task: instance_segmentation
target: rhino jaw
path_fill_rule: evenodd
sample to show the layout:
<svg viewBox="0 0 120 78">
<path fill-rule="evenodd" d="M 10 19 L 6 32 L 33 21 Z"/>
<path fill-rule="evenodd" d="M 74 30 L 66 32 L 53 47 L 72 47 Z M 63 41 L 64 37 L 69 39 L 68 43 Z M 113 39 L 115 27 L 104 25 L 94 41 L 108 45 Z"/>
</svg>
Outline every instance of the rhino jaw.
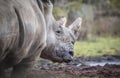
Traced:
<svg viewBox="0 0 120 78">
<path fill-rule="evenodd" d="M 48 55 L 48 53 L 43 54 L 45 53 L 44 52 L 40 54 L 42 55 L 40 57 L 44 58 L 45 59 L 51 60 L 51 61 L 60 63 L 65 62 L 67 63 L 73 60 L 73 51 L 68 51 L 70 52 L 63 52 L 62 56 L 60 53 L 59 55 L 60 52 L 57 53 L 56 51 L 55 54 Z"/>
</svg>

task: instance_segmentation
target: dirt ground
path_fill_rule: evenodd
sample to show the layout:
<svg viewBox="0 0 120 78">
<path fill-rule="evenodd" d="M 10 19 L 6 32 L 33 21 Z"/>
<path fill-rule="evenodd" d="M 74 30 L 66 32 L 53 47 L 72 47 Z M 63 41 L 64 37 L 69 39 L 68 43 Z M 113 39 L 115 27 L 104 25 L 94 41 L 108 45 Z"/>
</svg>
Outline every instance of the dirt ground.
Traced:
<svg viewBox="0 0 120 78">
<path fill-rule="evenodd" d="M 120 78 L 120 56 L 113 56 L 105 55 L 101 57 L 79 57 L 75 58 L 72 62 L 68 63 L 61 64 L 55 63 L 53 63 L 47 60 L 48 61 L 44 60 L 39 60 L 37 64 L 36 63 L 36 67 L 32 70 L 32 72 L 29 76 L 29 78 Z M 90 64 L 94 64 L 95 63 L 99 63 L 93 66 L 90 66 Z M 106 62 L 111 62 L 109 63 Z M 103 64 L 100 64 L 101 63 Z"/>
</svg>

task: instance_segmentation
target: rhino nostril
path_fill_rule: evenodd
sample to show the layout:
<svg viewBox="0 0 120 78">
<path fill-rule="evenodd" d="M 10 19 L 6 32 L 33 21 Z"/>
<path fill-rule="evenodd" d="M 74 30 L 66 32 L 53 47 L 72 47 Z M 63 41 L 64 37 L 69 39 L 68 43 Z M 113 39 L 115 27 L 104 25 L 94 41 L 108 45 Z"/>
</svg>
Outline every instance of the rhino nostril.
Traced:
<svg viewBox="0 0 120 78">
<path fill-rule="evenodd" d="M 74 51 L 69 51 L 69 53 L 72 57 L 74 55 L 73 52 Z"/>
</svg>

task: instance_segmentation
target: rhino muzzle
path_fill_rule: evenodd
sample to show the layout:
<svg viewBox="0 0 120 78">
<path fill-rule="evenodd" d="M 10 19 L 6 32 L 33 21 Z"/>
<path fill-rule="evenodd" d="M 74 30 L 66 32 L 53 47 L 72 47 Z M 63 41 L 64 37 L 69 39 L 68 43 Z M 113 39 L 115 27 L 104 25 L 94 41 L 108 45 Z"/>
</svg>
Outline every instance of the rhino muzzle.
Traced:
<svg viewBox="0 0 120 78">
<path fill-rule="evenodd" d="M 63 59 L 63 61 L 68 63 L 69 62 L 73 60 L 73 51 L 69 51 L 69 52 L 64 54 Z"/>
</svg>

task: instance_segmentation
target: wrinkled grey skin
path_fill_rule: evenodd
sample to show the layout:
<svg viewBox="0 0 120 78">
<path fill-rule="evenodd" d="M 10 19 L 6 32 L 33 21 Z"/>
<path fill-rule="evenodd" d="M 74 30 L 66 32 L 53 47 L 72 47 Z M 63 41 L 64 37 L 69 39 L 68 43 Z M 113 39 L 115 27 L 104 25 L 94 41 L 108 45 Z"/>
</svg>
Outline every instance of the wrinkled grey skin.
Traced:
<svg viewBox="0 0 120 78">
<path fill-rule="evenodd" d="M 39 57 L 41 52 L 46 45 L 46 24 L 48 25 L 47 22 L 46 18 L 44 14 L 45 12 L 45 8 L 43 7 L 46 7 L 46 15 L 49 16 L 49 12 L 47 15 L 47 6 L 43 5 L 45 4 L 49 5 L 50 1 L 48 0 L 42 0 L 44 1 L 38 0 L 0 0 L 0 78 L 5 78 L 4 71 L 8 68 L 13 67 L 13 72 L 12 70 L 11 78 L 26 78 L 26 76 L 29 71 L 33 66 L 36 58 Z M 50 21 L 53 23 L 55 22 Z"/>
<path fill-rule="evenodd" d="M 58 27 L 60 28 L 53 27 L 54 31 L 49 31 L 49 33 L 47 37 L 47 45 L 44 49 L 41 54 L 41 57 L 44 58 L 51 60 L 55 62 L 68 62 L 72 60 L 73 54 L 73 47 L 75 40 L 74 36 L 69 29 L 68 29 L 64 27 Z"/>
<path fill-rule="evenodd" d="M 27 75 L 33 66 L 36 58 L 40 56 L 44 58 L 49 59 L 56 62 L 67 62 L 71 60 L 71 56 L 73 56 L 73 45 L 76 39 L 76 29 L 75 27 L 79 27 L 80 24 L 78 22 L 73 23 L 69 28 L 67 28 L 59 24 L 54 18 L 52 14 L 53 5 L 52 4 L 49 0 L 0 0 L 0 78 L 5 78 L 4 75 L 4 71 L 8 68 L 13 67 L 13 72 L 12 70 L 11 78 L 26 78 Z M 64 22 L 63 25 L 65 25 Z M 79 21 L 81 20 L 76 20 Z M 50 0 L 52 1 L 54 0 Z M 41 53 L 42 51 L 42 55 Z"/>
</svg>

